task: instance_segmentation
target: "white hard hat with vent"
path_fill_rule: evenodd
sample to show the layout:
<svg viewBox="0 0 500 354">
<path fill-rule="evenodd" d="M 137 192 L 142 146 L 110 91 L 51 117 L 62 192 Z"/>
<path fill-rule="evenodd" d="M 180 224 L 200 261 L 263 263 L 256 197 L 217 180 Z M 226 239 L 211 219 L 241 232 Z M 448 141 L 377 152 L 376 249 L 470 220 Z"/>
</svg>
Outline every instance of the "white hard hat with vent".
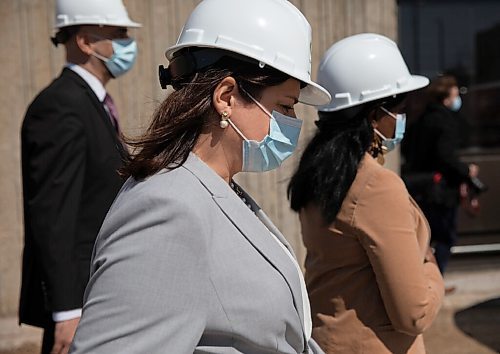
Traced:
<svg viewBox="0 0 500 354">
<path fill-rule="evenodd" d="M 320 64 L 318 74 L 318 83 L 325 87 L 333 97 L 329 103 L 318 108 L 320 111 L 327 112 L 337 111 L 387 97 L 419 89 L 428 85 L 429 79 L 423 76 L 411 75 L 405 62 L 395 42 L 384 36 L 370 33 L 365 33 L 348 37 L 337 42 L 327 50 Z"/>
<path fill-rule="evenodd" d="M 324 104 L 330 101 L 330 96 L 326 90 L 311 80 L 311 26 L 300 11 L 287 0 L 203 0 L 193 11 L 187 21 L 175 45 L 167 49 L 166 54 L 167 59 L 171 60 L 176 52 L 186 47 L 199 47 L 223 49 L 256 60 L 261 67 L 268 65 L 308 85 L 301 90 L 299 100 L 305 104 L 318 105 Z"/>
<path fill-rule="evenodd" d="M 60 28 L 78 25 L 93 25 L 125 27 L 141 27 L 141 24 L 135 22 L 130 19 L 122 0 L 56 0 L 56 12 L 55 27 Z"/>
</svg>

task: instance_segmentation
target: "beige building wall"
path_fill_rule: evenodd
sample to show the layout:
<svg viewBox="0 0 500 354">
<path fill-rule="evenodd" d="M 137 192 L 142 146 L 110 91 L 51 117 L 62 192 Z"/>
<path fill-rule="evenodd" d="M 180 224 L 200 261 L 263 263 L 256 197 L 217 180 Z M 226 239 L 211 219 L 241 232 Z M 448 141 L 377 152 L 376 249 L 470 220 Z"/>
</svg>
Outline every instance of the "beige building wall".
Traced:
<svg viewBox="0 0 500 354">
<path fill-rule="evenodd" d="M 0 166 L 0 317 L 14 316 L 17 312 L 23 239 L 22 193 L 21 180 L 19 131 L 26 107 L 38 92 L 58 75 L 64 62 L 64 48 L 53 48 L 49 38 L 52 34 L 54 0 L 1 0 L 0 5 L 0 41 L 2 45 L 0 72 L 0 151 L 2 159 Z M 159 102 L 164 99 L 166 92 L 160 89 L 157 78 L 157 68 L 159 64 L 167 64 L 163 54 L 166 47 L 175 43 L 178 34 L 191 9 L 199 2 L 194 0 L 125 0 L 129 13 L 134 20 L 143 23 L 143 29 L 130 31 L 137 38 L 140 52 L 135 68 L 122 78 L 110 83 L 108 88 L 115 99 L 125 131 L 130 135 L 139 134 L 147 125 L 152 112 Z M 302 10 L 313 27 L 313 61 L 314 73 L 322 54 L 332 43 L 346 36 L 368 31 L 381 33 L 395 39 L 397 31 L 396 0 L 295 0 L 291 1 Z M 287 184 L 298 160 L 299 152 L 277 171 L 261 174 L 242 174 L 237 178 L 255 198 L 288 238 L 301 260 L 305 254 L 300 238 L 300 228 L 297 218 L 289 209 L 285 193 Z M 314 110 L 299 107 L 298 114 L 305 122 L 299 150 L 303 148 L 314 130 L 313 122 L 316 116 Z M 398 163 L 396 154 L 388 163 L 396 170 Z M 225 15 L 221 10 L 221 22 Z"/>
</svg>

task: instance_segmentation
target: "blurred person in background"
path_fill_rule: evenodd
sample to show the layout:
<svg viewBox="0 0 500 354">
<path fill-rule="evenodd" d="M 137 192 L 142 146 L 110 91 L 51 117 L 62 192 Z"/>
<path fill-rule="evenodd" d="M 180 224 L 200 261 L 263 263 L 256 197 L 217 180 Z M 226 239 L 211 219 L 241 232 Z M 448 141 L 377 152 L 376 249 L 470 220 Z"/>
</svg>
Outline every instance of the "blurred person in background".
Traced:
<svg viewBox="0 0 500 354">
<path fill-rule="evenodd" d="M 123 182 L 117 171 L 122 165 L 127 153 L 121 141 L 117 111 L 105 87 L 109 80 L 119 77 L 131 68 L 136 58 L 137 45 L 127 32 L 127 27 L 140 27 L 138 23 L 131 21 L 121 0 L 57 0 L 56 5 L 56 33 L 52 41 L 54 45 L 63 44 L 66 52 L 66 64 L 60 76 L 38 94 L 27 110 L 21 132 L 25 238 L 19 316 L 19 322 L 44 328 L 42 353 L 67 353 L 81 314 L 84 290 L 89 278 L 90 260 L 94 242 L 106 214 Z"/>
<path fill-rule="evenodd" d="M 458 153 L 461 143 L 460 121 L 457 116 L 457 112 L 461 109 L 462 102 L 456 78 L 450 75 L 441 75 L 432 80 L 431 84 L 426 88 L 427 104 L 425 111 L 412 125 L 409 137 L 403 142 L 402 151 L 404 157 L 403 176 L 410 192 L 424 212 L 430 225 L 434 252 L 441 273 L 445 272 L 451 253 L 451 247 L 457 243 L 457 218 L 458 210 L 461 200 L 471 207 L 473 211 L 478 208 L 478 200 L 474 197 L 470 198 L 470 188 L 474 186 L 470 181 L 477 180 L 479 169 L 477 165 L 464 163 L 460 161 Z M 447 293 L 453 292 L 454 287 L 447 287 Z"/>
<path fill-rule="evenodd" d="M 126 353 L 323 353 L 311 338 L 311 321 L 308 297 L 300 268 L 287 241 L 248 194 L 232 180 L 241 171 L 258 173 L 275 169 L 292 154 L 298 141 L 302 121 L 296 118 L 294 107 L 297 102 L 313 105 L 325 104 L 331 99 L 327 91 L 311 81 L 311 27 L 301 12 L 286 0 L 204 0 L 193 10 L 181 32 L 177 44 L 167 49 L 168 69 L 160 68 L 162 86 L 172 85 L 174 91 L 160 104 L 145 135 L 133 143 L 137 149 L 122 172 L 129 177 L 106 217 L 96 242 L 82 315 L 70 352 L 75 354 Z"/>
<path fill-rule="evenodd" d="M 326 52 L 319 67 L 319 82 L 331 92 L 331 103 L 319 107 L 318 131 L 306 148 L 288 189 L 292 209 L 299 213 L 304 243 L 307 249 L 305 277 L 310 298 L 313 323 L 313 337 L 326 353 L 425 353 L 422 333 L 431 325 L 439 310 L 444 292 L 443 280 L 429 246 L 430 236 L 425 217 L 409 194 L 401 178 L 393 172 L 382 167 L 384 154 L 392 150 L 400 143 L 405 131 L 405 94 L 426 86 L 429 81 L 426 77 L 411 75 L 395 43 L 386 37 L 375 34 L 360 34 L 338 41 Z"/>
</svg>

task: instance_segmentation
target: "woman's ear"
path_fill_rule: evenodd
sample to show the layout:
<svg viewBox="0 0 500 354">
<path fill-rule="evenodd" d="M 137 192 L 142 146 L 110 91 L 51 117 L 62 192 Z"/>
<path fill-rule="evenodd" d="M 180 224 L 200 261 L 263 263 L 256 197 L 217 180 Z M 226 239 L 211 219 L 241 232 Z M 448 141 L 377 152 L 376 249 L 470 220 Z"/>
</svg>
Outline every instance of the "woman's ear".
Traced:
<svg viewBox="0 0 500 354">
<path fill-rule="evenodd" d="M 221 81 L 216 87 L 213 94 L 212 101 L 214 106 L 219 116 L 225 112 L 230 116 L 234 107 L 234 103 L 235 101 L 234 97 L 239 94 L 238 87 L 236 81 L 233 77 L 229 76 Z"/>
</svg>

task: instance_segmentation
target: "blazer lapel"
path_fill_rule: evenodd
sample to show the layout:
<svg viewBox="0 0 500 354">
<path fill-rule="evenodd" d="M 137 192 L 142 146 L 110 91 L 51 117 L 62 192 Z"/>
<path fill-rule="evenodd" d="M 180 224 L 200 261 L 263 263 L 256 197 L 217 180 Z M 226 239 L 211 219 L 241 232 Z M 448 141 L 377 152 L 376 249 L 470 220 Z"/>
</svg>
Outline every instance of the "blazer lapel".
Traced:
<svg viewBox="0 0 500 354">
<path fill-rule="evenodd" d="M 245 192 L 240 186 L 235 183 L 240 190 L 243 194 L 243 196 L 246 200 L 252 206 L 252 210 L 254 210 L 257 217 L 265 226 L 268 230 L 274 234 L 279 240 L 288 250 L 293 256 L 296 260 L 296 257 L 293 250 L 284 236 L 274 224 L 264 211 L 260 207 L 253 199 L 250 195 Z"/>
<path fill-rule="evenodd" d="M 228 184 L 198 158 L 192 152 L 183 166 L 185 168 L 195 175 L 211 194 L 215 202 L 233 224 L 256 250 L 282 275 L 289 287 L 293 297 L 294 305 L 299 316 L 302 328 L 304 323 L 303 302 L 299 278 L 295 266 L 284 251 L 270 233 L 271 232 L 293 253 L 288 243 L 276 227 L 250 196 L 244 192 L 246 199 L 258 213 L 254 214 L 231 189 Z"/>
</svg>

